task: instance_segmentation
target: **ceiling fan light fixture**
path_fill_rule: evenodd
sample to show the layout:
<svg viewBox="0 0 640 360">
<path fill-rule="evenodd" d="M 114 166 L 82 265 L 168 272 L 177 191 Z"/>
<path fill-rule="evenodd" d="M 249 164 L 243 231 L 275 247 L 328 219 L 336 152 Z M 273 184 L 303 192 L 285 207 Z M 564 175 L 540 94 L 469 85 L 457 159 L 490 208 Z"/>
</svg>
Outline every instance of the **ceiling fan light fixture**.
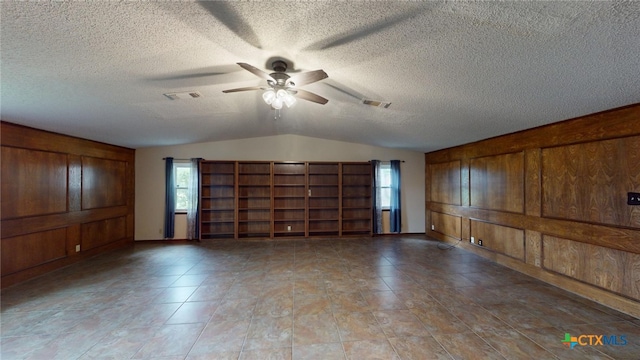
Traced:
<svg viewBox="0 0 640 360">
<path fill-rule="evenodd" d="M 283 105 L 283 99 L 279 97 L 276 97 L 271 104 L 272 107 L 277 110 L 282 109 Z"/>
<path fill-rule="evenodd" d="M 276 93 L 276 95 L 277 97 L 282 99 L 288 94 L 286 90 L 282 89 L 279 89 Z"/>
<path fill-rule="evenodd" d="M 274 101 L 276 98 L 276 94 L 274 90 L 270 89 L 266 91 L 265 91 L 262 96 L 264 101 L 269 105 L 271 105 Z"/>
<path fill-rule="evenodd" d="M 292 107 L 296 102 L 296 98 L 292 95 L 288 93 L 284 96 L 284 102 L 288 108 Z"/>
</svg>

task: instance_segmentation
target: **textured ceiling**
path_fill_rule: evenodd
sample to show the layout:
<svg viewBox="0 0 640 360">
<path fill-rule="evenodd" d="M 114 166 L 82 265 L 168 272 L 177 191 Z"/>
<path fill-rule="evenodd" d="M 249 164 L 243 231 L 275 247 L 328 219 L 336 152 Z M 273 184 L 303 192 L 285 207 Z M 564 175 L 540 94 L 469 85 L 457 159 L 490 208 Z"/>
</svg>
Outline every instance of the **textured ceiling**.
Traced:
<svg viewBox="0 0 640 360">
<path fill-rule="evenodd" d="M 2 120 L 132 148 L 284 134 L 293 134 L 421 151 L 431 151 L 633 103 L 640 102 L 640 2 L 527 1 L 509 2 L 273 2 L 32 2 L 0 1 L 1 88 L 0 107 Z M 223 89 L 264 85 L 264 81 L 234 64 L 244 61 L 266 71 L 273 57 L 282 57 L 293 63 L 293 71 L 324 70 L 330 78 L 303 87 L 330 100 L 325 106 L 300 100 L 293 108 L 282 110 L 278 120 L 257 92 L 221 93 Z M 163 93 L 197 91 L 203 96 L 197 99 L 169 100 Z M 388 109 L 362 105 L 361 98 L 393 102 Z"/>
</svg>

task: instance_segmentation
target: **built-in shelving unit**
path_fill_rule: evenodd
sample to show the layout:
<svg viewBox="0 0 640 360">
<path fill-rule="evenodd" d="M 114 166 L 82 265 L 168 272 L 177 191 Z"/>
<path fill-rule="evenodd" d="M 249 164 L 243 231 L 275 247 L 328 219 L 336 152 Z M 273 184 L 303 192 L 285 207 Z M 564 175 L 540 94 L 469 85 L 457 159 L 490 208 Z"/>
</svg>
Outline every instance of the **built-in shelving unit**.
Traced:
<svg viewBox="0 0 640 360">
<path fill-rule="evenodd" d="M 341 235 L 371 235 L 372 229 L 372 205 L 371 196 L 372 192 L 371 183 L 371 165 L 367 163 L 341 163 L 342 182 L 341 191 Z"/>
<path fill-rule="evenodd" d="M 308 209 L 309 213 L 308 218 L 308 236 L 332 236 L 340 234 L 340 215 L 339 217 L 340 204 L 339 200 L 340 194 L 340 188 L 339 163 L 308 163 Z"/>
<path fill-rule="evenodd" d="M 254 161 L 202 161 L 201 168 L 200 234 L 202 239 L 235 238 L 266 238 L 371 235 L 372 216 L 371 193 L 371 168 L 369 163 L 309 162 L 282 161 L 278 162 Z"/>
<path fill-rule="evenodd" d="M 273 169 L 273 227 L 273 237 L 296 236 L 306 236 L 306 231 L 305 221 L 306 219 L 306 188 L 307 184 L 306 165 L 304 162 L 274 162 Z"/>
<path fill-rule="evenodd" d="M 202 161 L 200 167 L 200 182 L 201 186 L 200 197 L 200 235 L 202 239 L 229 238 L 234 238 L 236 230 L 235 227 L 236 222 L 235 207 L 236 195 L 235 184 L 235 177 L 236 163 L 228 161 Z"/>
<path fill-rule="evenodd" d="M 271 237 L 271 211 L 272 207 L 271 198 L 271 163 L 267 162 L 238 162 L 238 180 L 237 184 L 238 202 L 237 210 L 238 212 L 238 237 Z"/>
</svg>

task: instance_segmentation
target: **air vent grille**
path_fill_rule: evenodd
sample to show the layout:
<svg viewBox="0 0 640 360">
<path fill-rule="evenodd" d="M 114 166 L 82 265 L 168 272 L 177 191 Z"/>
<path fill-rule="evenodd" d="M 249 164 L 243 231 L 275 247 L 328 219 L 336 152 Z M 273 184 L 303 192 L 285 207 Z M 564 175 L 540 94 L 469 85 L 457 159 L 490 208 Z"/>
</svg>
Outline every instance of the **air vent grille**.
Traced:
<svg viewBox="0 0 640 360">
<path fill-rule="evenodd" d="M 378 101 L 378 100 L 363 99 L 362 102 L 363 104 L 378 107 L 389 108 L 389 107 L 391 104 L 391 102 Z"/>
<path fill-rule="evenodd" d="M 186 92 L 168 93 L 163 94 L 163 95 L 172 100 L 187 99 L 193 99 L 202 97 L 202 94 L 197 91 L 190 91 Z"/>
</svg>

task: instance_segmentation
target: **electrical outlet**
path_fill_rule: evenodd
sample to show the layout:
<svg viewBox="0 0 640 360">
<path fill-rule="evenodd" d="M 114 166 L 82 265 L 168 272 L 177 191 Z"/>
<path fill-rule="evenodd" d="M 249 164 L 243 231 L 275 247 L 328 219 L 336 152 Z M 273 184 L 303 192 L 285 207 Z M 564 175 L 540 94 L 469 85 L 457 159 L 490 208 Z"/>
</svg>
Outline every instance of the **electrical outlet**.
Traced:
<svg viewBox="0 0 640 360">
<path fill-rule="evenodd" d="M 292 228 L 291 225 L 288 225 L 287 227 L 287 231 L 291 231 Z"/>
<path fill-rule="evenodd" d="M 80 245 L 76 245 L 75 247 L 75 251 L 78 252 L 80 252 L 81 248 L 81 247 Z"/>
<path fill-rule="evenodd" d="M 640 205 L 640 193 L 633 192 L 629 192 L 628 195 L 627 205 Z"/>
<path fill-rule="evenodd" d="M 475 244 L 475 238 L 473 236 L 470 238 L 470 242 L 473 244 Z"/>
<path fill-rule="evenodd" d="M 478 245 L 481 246 L 483 246 L 483 242 L 480 238 L 478 241 Z"/>
<path fill-rule="evenodd" d="M 435 226 L 433 225 L 431 225 L 431 230 L 434 231 L 435 230 Z"/>
</svg>

